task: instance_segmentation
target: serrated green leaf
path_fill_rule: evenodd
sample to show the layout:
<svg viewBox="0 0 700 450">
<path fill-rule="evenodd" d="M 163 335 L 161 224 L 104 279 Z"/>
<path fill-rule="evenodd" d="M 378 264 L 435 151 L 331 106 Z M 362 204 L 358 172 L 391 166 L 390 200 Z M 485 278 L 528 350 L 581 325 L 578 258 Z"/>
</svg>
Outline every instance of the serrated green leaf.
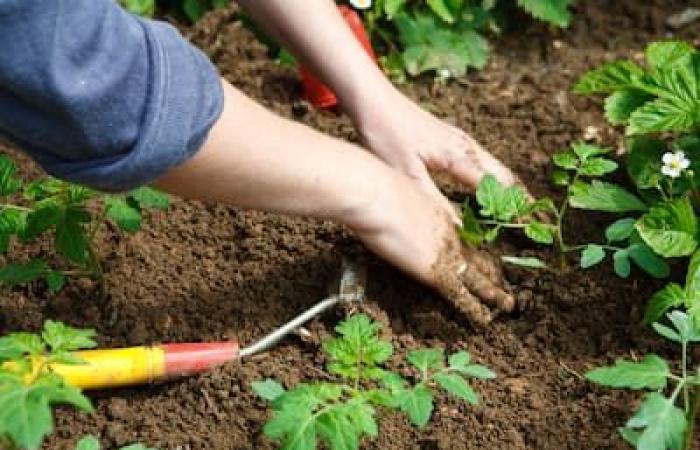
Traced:
<svg viewBox="0 0 700 450">
<path fill-rule="evenodd" d="M 528 257 L 506 256 L 502 256 L 501 259 L 504 263 L 515 265 L 522 267 L 537 269 L 541 269 L 547 267 L 546 263 L 540 259 L 535 257 Z"/>
<path fill-rule="evenodd" d="M 651 324 L 661 318 L 665 312 L 671 308 L 681 305 L 685 302 L 685 292 L 683 288 L 676 283 L 669 283 L 662 289 L 654 294 L 649 301 L 647 305 L 644 318 L 644 322 L 647 324 Z"/>
<path fill-rule="evenodd" d="M 617 242 L 622 241 L 628 239 L 634 230 L 636 220 L 632 218 L 623 218 L 616 221 L 607 227 L 605 231 L 605 235 L 606 239 L 610 242 Z"/>
<path fill-rule="evenodd" d="M 395 15 L 403 11 L 406 4 L 408 0 L 384 0 L 383 7 L 384 5 L 384 12 L 388 20 L 392 20 Z"/>
<path fill-rule="evenodd" d="M 126 199 L 119 197 L 107 197 L 105 201 L 105 211 L 107 216 L 116 223 L 121 230 L 130 233 L 134 233 L 140 229 L 141 225 L 141 213 L 138 208 L 131 205 Z"/>
<path fill-rule="evenodd" d="M 206 13 L 207 9 L 203 2 L 205 0 L 182 0 L 182 9 L 185 14 L 189 20 L 193 23 L 197 22 L 202 16 Z"/>
<path fill-rule="evenodd" d="M 605 148 L 592 144 L 585 142 L 579 141 L 572 144 L 572 149 L 574 153 L 581 161 L 585 161 L 594 156 L 602 155 L 609 152 Z"/>
<path fill-rule="evenodd" d="M 674 310 L 667 314 L 667 316 L 677 331 L 682 341 L 689 342 L 696 342 L 700 341 L 700 328 L 696 326 L 691 315 L 679 310 Z"/>
<path fill-rule="evenodd" d="M 434 378 L 440 386 L 449 393 L 474 405 L 479 403 L 478 397 L 471 386 L 469 384 L 462 376 L 454 373 L 439 373 L 434 376 Z"/>
<path fill-rule="evenodd" d="M 524 232 L 528 238 L 538 243 L 547 244 L 552 244 L 554 241 L 553 232 L 552 228 L 548 225 L 537 221 L 533 221 L 524 228 Z"/>
<path fill-rule="evenodd" d="M 444 0 L 427 0 L 426 2 L 429 8 L 439 17 L 445 22 L 451 24 L 455 22 L 455 18 L 447 5 Z"/>
<path fill-rule="evenodd" d="M 444 350 L 435 348 L 429 349 L 419 349 L 409 352 L 406 359 L 411 364 L 424 374 L 431 369 L 440 369 L 444 367 L 445 363 L 445 359 Z"/>
<path fill-rule="evenodd" d="M 659 356 L 653 354 L 649 354 L 644 357 L 642 361 L 638 362 L 627 361 L 621 359 L 616 361 L 614 366 L 598 368 L 591 371 L 585 375 L 588 380 L 601 385 L 616 388 L 643 389 L 649 389 L 656 390 L 665 388 L 667 383 L 667 378 L 672 375 L 667 362 Z"/>
<path fill-rule="evenodd" d="M 680 343 L 682 342 L 680 335 L 675 331 L 668 327 L 657 322 L 652 324 L 652 328 L 659 334 L 664 337 L 672 341 Z"/>
<path fill-rule="evenodd" d="M 697 123 L 698 107 L 696 102 L 660 98 L 645 103 L 630 114 L 629 120 L 629 124 L 626 129 L 626 134 L 631 136 L 635 135 L 644 134 L 666 132 L 682 132 L 692 130 Z"/>
<path fill-rule="evenodd" d="M 633 87 L 635 78 L 644 75 L 643 69 L 633 62 L 624 60 L 605 64 L 599 68 L 590 71 L 584 74 L 578 81 L 574 87 L 573 91 L 577 94 L 612 93 L 616 91 L 630 87 Z"/>
<path fill-rule="evenodd" d="M 459 235 L 465 243 L 473 245 L 480 245 L 484 240 L 485 232 L 469 204 L 465 201 L 462 206 L 462 226 L 459 230 Z"/>
<path fill-rule="evenodd" d="M 491 370 L 483 365 L 475 364 L 471 364 L 459 372 L 462 374 L 472 378 L 483 379 L 492 379 L 496 378 L 496 374 Z"/>
<path fill-rule="evenodd" d="M 89 245 L 83 223 L 85 218 L 84 214 L 86 211 L 81 207 L 69 207 L 66 211 L 61 221 L 56 224 L 55 244 L 57 251 L 71 261 L 79 264 L 83 264 L 87 261 L 88 245 Z"/>
<path fill-rule="evenodd" d="M 689 198 L 684 197 L 673 201 L 665 202 L 653 207 L 636 222 L 635 228 L 646 244 L 658 254 L 665 257 L 677 257 L 691 255 L 699 244 L 696 237 L 698 230 L 697 219 Z"/>
<path fill-rule="evenodd" d="M 634 263 L 648 274 L 655 278 L 667 278 L 670 274 L 670 269 L 666 261 L 658 256 L 645 244 L 633 244 L 628 249 L 628 254 L 630 258 Z"/>
<path fill-rule="evenodd" d="M 560 186 L 565 186 L 569 185 L 571 181 L 570 174 L 564 170 L 555 169 L 552 173 L 552 180 L 555 185 Z"/>
<path fill-rule="evenodd" d="M 25 284 L 43 277 L 48 269 L 46 262 L 40 259 L 36 259 L 25 263 L 11 263 L 5 266 L 0 269 L 0 283 L 10 286 Z"/>
<path fill-rule="evenodd" d="M 568 7 L 572 4 L 572 0 L 518 0 L 518 5 L 536 18 L 563 28 L 568 26 L 571 20 L 571 15 Z"/>
<path fill-rule="evenodd" d="M 617 185 L 597 180 L 593 180 L 590 184 L 584 183 L 579 183 L 570 187 L 571 193 L 569 202 L 572 207 L 582 209 L 621 213 L 635 211 L 644 211 L 648 208 L 640 199 L 623 188 Z"/>
<path fill-rule="evenodd" d="M 167 194 L 152 188 L 144 186 L 131 191 L 128 196 L 135 200 L 141 208 L 151 208 L 164 210 L 168 208 L 170 204 L 170 199 Z"/>
<path fill-rule="evenodd" d="M 50 320 L 46 320 L 44 324 L 44 328 L 42 333 L 42 337 L 45 343 L 50 346 L 53 352 L 71 351 L 83 349 L 93 348 L 97 345 L 93 338 L 97 335 L 94 329 L 80 329 L 69 326 L 63 323 Z"/>
<path fill-rule="evenodd" d="M 66 281 L 66 277 L 62 272 L 54 270 L 49 270 L 45 275 L 46 282 L 49 289 L 52 293 L 56 293 L 62 290 L 65 285 Z"/>
<path fill-rule="evenodd" d="M 433 396 L 430 390 L 424 384 L 420 384 L 413 388 L 405 391 L 400 398 L 399 408 L 402 412 L 406 413 L 412 423 L 420 428 L 425 427 L 430 419 L 433 409 Z"/>
<path fill-rule="evenodd" d="M 595 157 L 587 160 L 583 163 L 580 169 L 580 174 L 585 176 L 594 177 L 599 177 L 613 172 L 618 169 L 618 165 L 615 161 L 605 158 L 599 157 Z"/>
<path fill-rule="evenodd" d="M 628 421 L 626 428 L 638 429 L 643 428 L 637 444 L 637 449 L 650 450 L 681 449 L 687 425 L 684 413 L 669 400 L 659 393 L 648 393 L 645 398 L 637 414 Z"/>
<path fill-rule="evenodd" d="M 588 244 L 583 250 L 581 254 L 580 267 L 584 269 L 589 268 L 600 263 L 605 257 L 605 252 L 603 248 L 599 245 L 593 244 Z"/>
<path fill-rule="evenodd" d="M 571 151 L 555 153 L 552 158 L 553 163 L 557 166 L 564 169 L 569 170 L 573 170 L 577 169 L 580 161 L 578 157 Z"/>
<path fill-rule="evenodd" d="M 695 52 L 694 47 L 687 42 L 672 40 L 660 41 L 650 43 L 645 50 L 645 56 L 649 65 L 654 68 L 667 68 L 676 64 L 683 58 Z"/>
<path fill-rule="evenodd" d="M 477 187 L 476 195 L 477 203 L 481 206 L 480 215 L 487 217 L 491 217 L 506 222 L 516 217 L 527 213 L 529 207 L 526 195 L 522 188 L 515 186 L 504 187 L 493 175 L 485 175 Z"/>
<path fill-rule="evenodd" d="M 285 393 L 286 391 L 282 385 L 276 381 L 269 378 L 263 381 L 254 381 L 251 386 L 254 392 L 260 397 L 266 400 L 271 402 L 275 400 L 281 395 Z"/>
<path fill-rule="evenodd" d="M 13 160 L 6 155 L 0 155 L 0 196 L 7 196 L 16 192 L 21 186 L 21 181 L 16 176 L 16 166 Z"/>
<path fill-rule="evenodd" d="M 637 89 L 627 88 L 615 92 L 606 98 L 604 104 L 605 117 L 611 123 L 617 125 L 626 124 L 631 114 L 636 110 L 649 101 L 653 99 L 653 96 Z"/>
<path fill-rule="evenodd" d="M 631 272 L 631 267 L 629 257 L 627 250 L 619 250 L 613 253 L 613 258 L 614 270 L 617 275 L 622 278 L 628 278 Z"/>
<path fill-rule="evenodd" d="M 21 238 L 25 241 L 31 240 L 37 237 L 61 221 L 64 213 L 58 205 L 54 203 L 45 203 L 43 207 L 32 211 L 26 216 L 26 224 L 21 234 Z"/>
<path fill-rule="evenodd" d="M 627 145 L 628 150 L 627 167 L 628 174 L 638 189 L 645 189 L 654 188 L 660 183 L 661 175 L 662 156 L 667 150 L 666 144 L 661 140 L 643 136 L 636 136 L 629 139 Z"/>
<path fill-rule="evenodd" d="M 470 354 L 466 351 L 460 351 L 448 356 L 448 366 L 453 369 L 461 370 L 465 368 L 469 364 L 471 359 Z"/>
</svg>

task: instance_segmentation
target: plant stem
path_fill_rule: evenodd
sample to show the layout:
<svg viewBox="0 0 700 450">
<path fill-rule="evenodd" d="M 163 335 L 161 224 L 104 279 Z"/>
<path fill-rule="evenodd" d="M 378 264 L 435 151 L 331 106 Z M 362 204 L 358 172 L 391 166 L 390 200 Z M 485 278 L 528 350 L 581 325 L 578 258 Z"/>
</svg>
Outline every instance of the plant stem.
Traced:
<svg viewBox="0 0 700 450">
<path fill-rule="evenodd" d="M 682 379 L 687 381 L 687 343 L 684 339 L 681 344 L 682 344 Z M 688 384 L 684 384 L 683 392 L 684 400 L 684 409 L 687 415 L 689 412 L 689 389 L 687 385 Z"/>
<path fill-rule="evenodd" d="M 10 204 L 0 204 L 0 209 L 12 209 L 20 211 L 29 212 L 33 211 L 30 208 L 24 207 L 18 205 Z"/>
<path fill-rule="evenodd" d="M 684 450 L 691 450 L 693 444 L 693 440 L 695 428 L 695 423 L 697 414 L 700 409 L 700 386 L 695 386 L 692 390 L 692 401 L 691 399 L 690 409 L 687 414 L 687 424 L 688 428 L 685 441 Z"/>
</svg>

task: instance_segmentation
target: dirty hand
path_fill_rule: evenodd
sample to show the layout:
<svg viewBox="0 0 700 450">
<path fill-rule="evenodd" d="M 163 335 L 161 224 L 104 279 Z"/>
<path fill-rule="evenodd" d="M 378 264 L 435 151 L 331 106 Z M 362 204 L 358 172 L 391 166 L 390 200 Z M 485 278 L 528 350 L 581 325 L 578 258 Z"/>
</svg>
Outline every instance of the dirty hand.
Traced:
<svg viewBox="0 0 700 450">
<path fill-rule="evenodd" d="M 419 280 L 433 287 L 465 314 L 474 324 L 485 325 L 500 311 L 512 311 L 515 300 L 502 288 L 500 272 L 492 260 L 475 250 L 465 248 L 459 240 L 450 217 L 435 198 L 417 187 L 414 182 L 398 172 L 380 181 L 374 200 L 363 208 L 354 212 L 354 216 L 344 221 L 371 250 Z"/>
</svg>

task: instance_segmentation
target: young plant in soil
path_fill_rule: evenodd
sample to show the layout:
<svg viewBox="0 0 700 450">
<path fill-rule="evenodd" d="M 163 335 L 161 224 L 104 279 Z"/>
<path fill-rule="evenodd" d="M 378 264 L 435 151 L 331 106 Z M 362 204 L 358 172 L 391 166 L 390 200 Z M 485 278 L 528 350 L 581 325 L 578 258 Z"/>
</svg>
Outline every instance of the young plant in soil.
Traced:
<svg viewBox="0 0 700 450">
<path fill-rule="evenodd" d="M 75 450 L 101 450 L 101 446 L 97 438 L 91 435 L 89 435 L 82 438 L 76 445 Z M 133 444 L 126 446 L 122 447 L 118 450 L 157 450 L 157 449 L 144 446 L 143 444 Z"/>
<path fill-rule="evenodd" d="M 282 443 L 282 449 L 314 450 L 320 442 L 332 450 L 358 449 L 363 436 L 375 437 L 378 433 L 377 408 L 402 411 L 412 423 L 421 429 L 429 422 L 434 406 L 434 396 L 439 388 L 471 404 L 478 404 L 478 397 L 466 378 L 491 379 L 496 375 L 486 367 L 471 363 L 470 354 L 462 350 L 446 357 L 442 349 L 422 349 L 409 352 L 406 359 L 413 369 L 414 374 L 410 381 L 386 368 L 385 364 L 394 352 L 390 342 L 380 339 L 378 334 L 380 326 L 365 315 L 360 314 L 349 317 L 335 328 L 339 335 L 324 342 L 323 347 L 328 360 L 327 369 L 329 377 L 338 377 L 333 381 L 318 381 L 299 384 L 287 390 L 274 380 L 269 379 L 252 383 L 253 390 L 261 397 L 271 402 L 274 413 L 264 428 L 265 436 Z"/>
<path fill-rule="evenodd" d="M 565 188 L 564 196 L 558 204 L 548 198 L 533 201 L 528 199 L 523 189 L 518 186 L 504 187 L 492 176 L 485 176 L 476 190 L 476 200 L 480 208 L 478 217 L 467 201 L 463 204 L 463 226 L 459 233 L 466 242 L 477 245 L 486 242 L 493 242 L 503 229 L 520 229 L 530 239 L 536 243 L 555 246 L 561 257 L 560 266 L 563 271 L 566 267 L 565 253 L 580 252 L 580 267 L 585 269 L 604 261 L 607 251 L 612 253 L 615 272 L 624 279 L 630 275 L 632 261 L 652 276 L 660 278 L 668 276 L 669 268 L 665 261 L 654 253 L 650 247 L 635 230 L 635 219 L 623 218 L 611 224 L 605 231 L 606 243 L 571 244 L 565 240 L 565 218 L 570 208 L 583 209 L 615 213 L 627 213 L 647 210 L 647 206 L 642 200 L 619 185 L 600 180 L 600 178 L 617 170 L 619 164 L 605 156 L 608 150 L 589 144 L 580 142 L 572 145 L 571 149 L 553 155 L 553 162 L 557 168 L 553 174 L 554 183 Z M 543 268 L 547 265 L 537 258 L 504 257 L 505 262 L 535 268 Z M 549 214 L 553 219 L 551 223 L 539 220 L 537 214 Z"/>
<path fill-rule="evenodd" d="M 700 343 L 700 331 L 690 316 L 683 312 L 676 310 L 667 315 L 672 327 L 657 322 L 653 324 L 654 329 L 662 336 L 679 345 L 681 353 L 681 365 L 679 373 L 674 373 L 666 360 L 654 354 L 648 354 L 638 361 L 618 360 L 613 366 L 598 368 L 587 373 L 586 378 L 594 383 L 613 388 L 622 388 L 647 391 L 637 412 L 619 431 L 624 439 L 638 449 L 649 450 L 689 450 L 693 447 L 696 418 L 700 405 L 700 365 L 692 369 L 689 365 L 689 345 Z"/>
<path fill-rule="evenodd" d="M 45 280 L 49 290 L 55 292 L 62 289 L 68 276 L 87 277 L 97 280 L 105 293 L 103 272 L 96 250 L 96 239 L 98 230 L 109 221 L 119 229 L 128 233 L 134 233 L 139 230 L 142 218 L 141 213 L 144 208 L 166 209 L 170 203 L 167 195 L 147 187 L 138 188 L 123 195 L 111 195 L 100 193 L 82 186 L 64 182 L 52 178 L 25 182 L 16 176 L 16 165 L 8 156 L 0 154 L 0 253 L 10 252 L 18 244 L 26 244 L 50 236 L 56 253 L 63 260 L 53 265 L 43 258 L 35 257 L 23 262 L 11 262 L 0 268 L 0 283 L 10 287 L 41 279 Z"/>
<path fill-rule="evenodd" d="M 70 352 L 81 349 L 94 348 L 96 344 L 93 339 L 95 331 L 74 328 L 47 319 L 40 334 L 21 332 L 0 337 L 0 448 L 11 450 L 17 449 L 32 450 L 39 448 L 45 436 L 53 430 L 52 406 L 58 404 L 69 404 L 83 411 L 91 412 L 93 408 L 88 398 L 83 395 L 80 390 L 65 383 L 62 378 L 50 370 L 49 363 L 80 364 L 80 359 Z"/>
</svg>

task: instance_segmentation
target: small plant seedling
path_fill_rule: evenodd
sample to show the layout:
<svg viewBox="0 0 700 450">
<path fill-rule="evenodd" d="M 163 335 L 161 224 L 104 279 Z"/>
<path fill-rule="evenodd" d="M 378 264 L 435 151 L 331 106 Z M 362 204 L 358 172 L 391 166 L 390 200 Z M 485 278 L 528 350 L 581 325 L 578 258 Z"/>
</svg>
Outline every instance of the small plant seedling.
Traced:
<svg viewBox="0 0 700 450">
<path fill-rule="evenodd" d="M 328 360 L 327 370 L 330 375 L 338 377 L 337 381 L 319 381 L 299 384 L 288 390 L 274 380 L 269 379 L 252 383 L 253 391 L 271 403 L 274 413 L 263 429 L 267 437 L 281 442 L 283 449 L 314 450 L 320 442 L 332 450 L 356 450 L 364 436 L 374 437 L 378 434 L 377 408 L 402 411 L 412 423 L 422 428 L 429 422 L 434 406 L 434 397 L 438 388 L 471 404 L 478 404 L 478 397 L 467 378 L 490 379 L 496 375 L 486 367 L 471 363 L 470 354 L 462 350 L 446 357 L 442 349 L 422 349 L 409 352 L 406 359 L 416 372 L 412 382 L 386 368 L 385 364 L 393 353 L 392 345 L 378 336 L 380 326 L 364 314 L 350 316 L 336 327 L 338 336 L 324 342 L 323 347 Z"/>
<path fill-rule="evenodd" d="M 5 442 L 2 448 L 32 450 L 39 448 L 45 436 L 53 430 L 53 417 L 51 407 L 56 404 L 69 404 L 83 411 L 92 412 L 92 406 L 88 398 L 83 395 L 80 390 L 64 383 L 62 378 L 50 370 L 49 363 L 80 364 L 80 359 L 70 352 L 77 350 L 96 347 L 93 330 L 78 329 L 47 319 L 40 334 L 20 332 L 0 337 L 0 443 Z"/>
<path fill-rule="evenodd" d="M 75 450 L 101 450 L 102 448 L 97 438 L 91 435 L 89 435 L 82 438 L 76 445 Z M 138 443 L 122 447 L 118 450 L 157 450 L 157 449 L 144 446 L 143 444 Z"/>
<path fill-rule="evenodd" d="M 53 247 L 63 261 L 60 267 L 54 267 L 45 259 L 33 258 L 25 262 L 11 262 L 0 269 L 0 283 L 11 287 L 40 279 L 44 279 L 50 291 L 56 292 L 62 290 L 68 276 L 84 276 L 98 280 L 104 289 L 104 279 L 101 264 L 95 249 L 95 241 L 99 228 L 108 221 L 124 232 L 135 233 L 141 226 L 141 213 L 144 208 L 166 209 L 169 204 L 169 196 L 147 187 L 142 187 L 121 195 L 110 195 L 96 192 L 85 187 L 49 178 L 26 183 L 16 176 L 16 165 L 7 155 L 0 155 L 0 210 L 0 253 L 9 252 L 15 244 L 31 243 L 44 236 L 52 236 Z"/>
<path fill-rule="evenodd" d="M 467 201 L 463 206 L 463 225 L 460 233 L 464 241 L 473 244 L 494 241 L 503 229 L 521 229 L 528 238 L 540 244 L 555 245 L 561 256 L 561 267 L 565 267 L 564 254 L 571 252 L 580 252 L 580 267 L 585 269 L 604 261 L 607 252 L 612 252 L 615 272 L 624 279 L 630 275 L 630 260 L 652 276 L 660 278 L 668 276 L 669 270 L 667 263 L 657 255 L 635 230 L 635 220 L 628 218 L 620 219 L 609 226 L 605 231 L 606 243 L 569 244 L 564 238 L 565 218 L 569 208 L 593 210 L 615 213 L 627 213 L 637 211 L 646 211 L 648 207 L 642 200 L 619 185 L 602 181 L 598 178 L 613 172 L 618 168 L 618 164 L 605 156 L 608 151 L 595 145 L 580 142 L 572 145 L 572 149 L 553 155 L 553 161 L 557 168 L 553 174 L 554 183 L 566 189 L 564 197 L 558 205 L 548 198 L 530 201 L 520 186 L 503 187 L 493 176 L 487 175 L 480 183 L 476 192 L 476 200 L 480 208 L 478 217 Z M 533 268 L 543 268 L 546 264 L 536 258 L 505 257 L 505 262 Z M 554 217 L 551 224 L 537 219 L 534 213 L 546 213 Z"/>
<path fill-rule="evenodd" d="M 700 365 L 691 371 L 688 365 L 688 356 L 689 344 L 697 344 L 700 340 L 700 334 L 692 318 L 682 311 L 677 310 L 666 314 L 672 327 L 657 322 L 653 324 L 654 329 L 663 337 L 680 345 L 682 360 L 679 374 L 675 374 L 666 360 L 654 354 L 646 355 L 639 361 L 618 360 L 613 366 L 594 369 L 586 374 L 586 378 L 594 383 L 613 388 L 622 388 L 647 391 L 643 401 L 637 412 L 619 431 L 626 441 L 640 450 L 690 450 L 693 445 L 695 419 L 700 408 Z M 676 383 L 673 388 L 669 388 L 669 382 Z"/>
</svg>

